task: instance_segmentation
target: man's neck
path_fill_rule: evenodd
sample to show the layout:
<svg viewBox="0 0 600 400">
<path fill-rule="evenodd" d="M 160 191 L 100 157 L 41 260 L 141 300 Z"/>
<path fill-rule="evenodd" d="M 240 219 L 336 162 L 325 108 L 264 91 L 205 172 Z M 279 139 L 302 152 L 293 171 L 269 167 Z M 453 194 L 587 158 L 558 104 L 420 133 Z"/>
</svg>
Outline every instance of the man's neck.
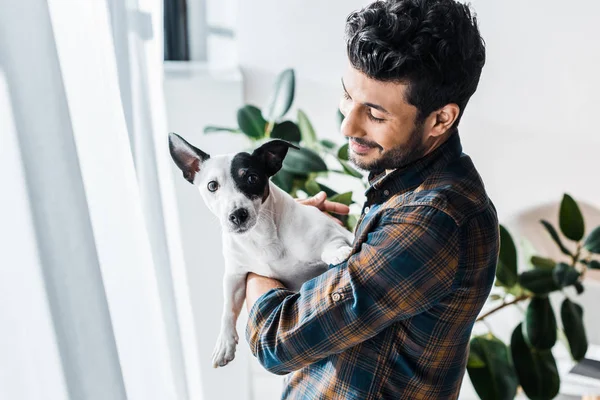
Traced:
<svg viewBox="0 0 600 400">
<path fill-rule="evenodd" d="M 422 158 L 434 151 L 449 139 L 453 132 L 447 132 L 447 133 L 434 139 L 427 149 L 420 158 Z M 385 172 L 386 176 L 392 172 L 396 170 L 394 169 L 386 169 Z"/>
</svg>

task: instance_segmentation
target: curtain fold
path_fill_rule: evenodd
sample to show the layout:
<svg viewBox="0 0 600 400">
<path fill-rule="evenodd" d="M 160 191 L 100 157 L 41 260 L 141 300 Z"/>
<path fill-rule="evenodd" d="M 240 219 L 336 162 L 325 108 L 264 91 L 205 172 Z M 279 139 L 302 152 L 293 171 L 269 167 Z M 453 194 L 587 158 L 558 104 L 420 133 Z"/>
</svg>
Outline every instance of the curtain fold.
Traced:
<svg viewBox="0 0 600 400">
<path fill-rule="evenodd" d="M 162 1 L 0 0 L 0 107 L 2 127 L 13 126 L 2 133 L 0 147 L 7 160 L 0 165 L 16 169 L 18 179 L 12 175 L 1 203 L 2 215 L 10 215 L 15 227 L 0 223 L 0 236 L 9 250 L 0 252 L 0 288 L 20 287 L 24 292 L 3 291 L 0 300 L 21 299 L 27 304 L 2 304 L 0 322 L 11 327 L 0 332 L 0 349 L 11 349 L 10 357 L 0 360 L 0 398 L 39 399 L 42 392 L 54 399 L 202 400 L 202 391 L 187 277 L 181 248 L 178 217 L 167 148 L 167 137 L 162 84 Z M 19 256 L 17 249 L 28 252 L 26 256 Z M 31 351 L 38 348 L 45 342 L 44 351 Z M 59 366 L 50 373 L 50 365 Z"/>
</svg>

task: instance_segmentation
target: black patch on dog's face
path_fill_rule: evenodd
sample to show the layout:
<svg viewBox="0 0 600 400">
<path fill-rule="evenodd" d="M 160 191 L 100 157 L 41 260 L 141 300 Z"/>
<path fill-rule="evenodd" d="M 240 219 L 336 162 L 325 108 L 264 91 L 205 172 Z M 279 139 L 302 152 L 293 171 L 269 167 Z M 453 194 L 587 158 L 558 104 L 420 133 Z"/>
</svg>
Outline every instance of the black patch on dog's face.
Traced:
<svg viewBox="0 0 600 400">
<path fill-rule="evenodd" d="M 252 200 L 259 198 L 264 202 L 269 194 L 269 177 L 263 160 L 257 157 L 244 152 L 234 156 L 231 165 L 231 175 L 237 189 L 247 197 Z"/>
</svg>

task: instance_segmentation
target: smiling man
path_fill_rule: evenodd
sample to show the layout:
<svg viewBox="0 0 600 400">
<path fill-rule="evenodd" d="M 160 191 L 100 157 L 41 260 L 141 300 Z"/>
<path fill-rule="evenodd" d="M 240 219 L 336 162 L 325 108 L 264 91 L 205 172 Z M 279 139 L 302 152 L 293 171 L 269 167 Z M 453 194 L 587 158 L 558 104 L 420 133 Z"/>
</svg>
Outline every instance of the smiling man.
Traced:
<svg viewBox="0 0 600 400">
<path fill-rule="evenodd" d="M 464 376 L 472 327 L 490 291 L 494 278 L 499 246 L 497 213 L 470 158 L 463 153 L 457 128 L 469 99 L 476 90 L 485 60 L 485 48 L 475 20 L 468 7 L 453 0 L 394 0 L 376 2 L 348 16 L 346 31 L 348 67 L 342 79 L 343 93 L 339 108 L 345 117 L 341 132 L 349 138 L 350 158 L 357 166 L 369 172 L 369 184 L 351 256 L 339 265 L 331 265 L 327 272 L 305 283 L 298 293 L 288 290 L 278 281 L 251 274 L 247 280 L 247 302 L 250 312 L 246 335 L 252 351 L 264 367 L 275 374 L 287 374 L 283 399 L 456 399 Z M 327 209 L 322 197 L 307 203 Z"/>
</svg>

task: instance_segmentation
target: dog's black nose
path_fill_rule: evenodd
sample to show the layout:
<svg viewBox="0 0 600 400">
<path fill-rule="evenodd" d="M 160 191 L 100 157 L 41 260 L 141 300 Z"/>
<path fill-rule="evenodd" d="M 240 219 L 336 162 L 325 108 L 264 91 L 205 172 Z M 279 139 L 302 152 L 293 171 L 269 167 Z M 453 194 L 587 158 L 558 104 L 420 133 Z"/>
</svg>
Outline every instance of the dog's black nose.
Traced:
<svg viewBox="0 0 600 400">
<path fill-rule="evenodd" d="M 229 218 L 231 222 L 237 226 L 239 226 L 244 223 L 247 219 L 248 217 L 248 213 L 246 209 L 243 208 L 235 210 L 233 213 L 230 214 Z"/>
</svg>

